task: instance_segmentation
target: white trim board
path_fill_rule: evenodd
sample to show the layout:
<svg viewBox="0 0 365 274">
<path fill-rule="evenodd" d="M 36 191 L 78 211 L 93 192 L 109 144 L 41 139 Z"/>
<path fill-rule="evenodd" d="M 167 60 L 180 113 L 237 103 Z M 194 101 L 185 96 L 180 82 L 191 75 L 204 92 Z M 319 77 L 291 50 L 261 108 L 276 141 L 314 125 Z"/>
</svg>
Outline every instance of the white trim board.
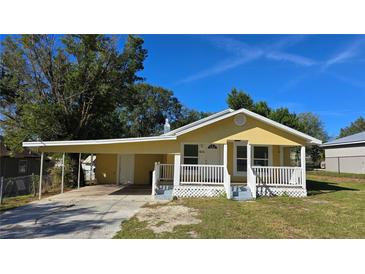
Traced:
<svg viewBox="0 0 365 274">
<path fill-rule="evenodd" d="M 61 141 L 43 141 L 27 142 L 23 142 L 23 147 L 36 147 L 57 146 L 66 146 L 85 145 L 89 145 L 112 144 L 124 143 L 143 142 L 161 141 L 166 140 L 176 140 L 176 136 L 153 136 L 153 137 L 131 138 L 110 139 L 88 140 L 83 140 Z"/>
<path fill-rule="evenodd" d="M 176 132 L 175 136 L 179 136 L 203 127 L 219 121 L 233 116 L 237 114 L 242 113 L 264 122 L 270 125 L 292 134 L 300 137 L 308 141 L 309 144 L 322 144 L 322 141 L 299 131 L 279 123 L 260 115 L 243 108 L 235 111 L 231 109 L 225 114 L 219 116 L 213 119 L 209 119 L 205 122 L 193 125 L 195 124 L 193 123 L 186 126 L 185 125 L 185 129 L 179 128 L 183 130 L 176 129 L 175 132 L 169 132 L 174 133 Z M 219 112 L 222 113 L 224 112 Z"/>
</svg>

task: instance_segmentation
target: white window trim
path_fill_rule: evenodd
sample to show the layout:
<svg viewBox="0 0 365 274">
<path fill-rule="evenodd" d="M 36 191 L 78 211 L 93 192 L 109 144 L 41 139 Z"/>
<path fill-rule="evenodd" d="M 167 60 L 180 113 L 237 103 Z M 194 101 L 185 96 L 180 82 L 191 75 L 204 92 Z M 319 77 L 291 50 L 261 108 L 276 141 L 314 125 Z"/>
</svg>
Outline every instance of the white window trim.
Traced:
<svg viewBox="0 0 365 274">
<path fill-rule="evenodd" d="M 237 146 L 247 146 L 247 142 L 241 141 L 239 142 L 234 142 L 233 157 L 233 175 L 236 176 L 247 176 L 247 172 L 241 172 L 237 171 Z M 246 156 L 246 161 L 247 159 L 247 154 Z"/>
<path fill-rule="evenodd" d="M 199 144 L 195 143 L 182 143 L 181 146 L 181 164 L 185 164 L 185 158 L 184 149 L 185 145 L 197 145 L 198 147 L 198 155 L 197 157 L 193 156 L 186 156 L 186 158 L 196 158 L 198 161 L 198 165 L 199 163 L 199 148 L 200 150 Z"/>
<path fill-rule="evenodd" d="M 238 172 L 237 169 L 237 146 L 247 146 L 247 142 L 241 141 L 237 142 L 237 141 L 234 142 L 233 157 L 233 175 L 236 176 L 247 176 L 247 172 Z M 255 147 L 268 147 L 268 166 L 272 166 L 273 160 L 272 149 L 272 145 L 252 145 L 251 154 L 251 166 L 253 166 L 254 160 L 254 151 Z M 246 155 L 246 159 L 247 161 L 247 157 Z"/>
</svg>

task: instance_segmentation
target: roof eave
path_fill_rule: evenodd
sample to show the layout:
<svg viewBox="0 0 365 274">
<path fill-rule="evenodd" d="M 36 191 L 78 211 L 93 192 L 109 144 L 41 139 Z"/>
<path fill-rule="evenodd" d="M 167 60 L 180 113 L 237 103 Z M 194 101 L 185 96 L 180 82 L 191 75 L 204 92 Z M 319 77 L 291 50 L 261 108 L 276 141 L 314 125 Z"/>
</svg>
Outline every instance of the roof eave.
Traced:
<svg viewBox="0 0 365 274">
<path fill-rule="evenodd" d="M 348 142 L 332 143 L 326 143 L 321 145 L 321 147 L 328 147 L 343 146 L 350 145 L 361 144 L 365 144 L 365 140 L 363 141 Z"/>
<path fill-rule="evenodd" d="M 163 141 L 172 140 L 176 140 L 176 136 L 154 136 L 152 137 L 134 138 L 112 139 L 87 140 L 83 140 L 61 141 L 43 141 L 27 142 L 23 142 L 22 145 L 24 147 L 34 148 L 35 147 L 42 147 L 61 146 L 94 145 L 120 144 L 125 143 L 142 142 Z"/>
</svg>

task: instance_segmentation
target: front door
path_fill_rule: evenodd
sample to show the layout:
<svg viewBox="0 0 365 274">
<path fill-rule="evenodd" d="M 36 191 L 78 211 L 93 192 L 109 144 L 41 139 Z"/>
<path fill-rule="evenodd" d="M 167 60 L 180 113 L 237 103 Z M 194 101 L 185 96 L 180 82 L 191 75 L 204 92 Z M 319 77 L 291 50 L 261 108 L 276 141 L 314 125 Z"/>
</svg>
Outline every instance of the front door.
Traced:
<svg viewBox="0 0 365 274">
<path fill-rule="evenodd" d="M 119 179 L 118 183 L 121 184 L 133 184 L 134 182 L 134 170 L 135 156 L 132 154 L 121 154 L 123 155 L 119 155 Z"/>
<path fill-rule="evenodd" d="M 205 146 L 204 151 L 205 152 L 203 158 L 202 156 L 203 163 L 201 164 L 214 165 L 222 165 L 222 150 L 220 145 L 212 144 L 208 144 L 210 145 L 203 145 Z"/>
</svg>

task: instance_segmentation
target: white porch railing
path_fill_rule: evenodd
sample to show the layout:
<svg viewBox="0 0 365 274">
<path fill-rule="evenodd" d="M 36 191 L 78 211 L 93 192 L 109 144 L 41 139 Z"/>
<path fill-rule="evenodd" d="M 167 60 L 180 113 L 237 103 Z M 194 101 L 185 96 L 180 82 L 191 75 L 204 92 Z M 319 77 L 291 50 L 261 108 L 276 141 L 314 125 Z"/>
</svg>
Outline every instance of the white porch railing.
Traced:
<svg viewBox="0 0 365 274">
<path fill-rule="evenodd" d="M 174 164 L 159 164 L 159 180 L 162 181 L 173 181 L 174 175 Z"/>
<path fill-rule="evenodd" d="M 250 180 L 257 185 L 278 186 L 299 186 L 304 187 L 304 184 L 302 174 L 302 167 L 267 167 L 256 166 L 252 167 L 253 175 L 254 177 Z"/>
<path fill-rule="evenodd" d="M 224 181 L 224 165 L 193 165 L 182 164 L 180 167 L 180 184 L 195 184 L 216 185 L 223 185 Z"/>
</svg>

